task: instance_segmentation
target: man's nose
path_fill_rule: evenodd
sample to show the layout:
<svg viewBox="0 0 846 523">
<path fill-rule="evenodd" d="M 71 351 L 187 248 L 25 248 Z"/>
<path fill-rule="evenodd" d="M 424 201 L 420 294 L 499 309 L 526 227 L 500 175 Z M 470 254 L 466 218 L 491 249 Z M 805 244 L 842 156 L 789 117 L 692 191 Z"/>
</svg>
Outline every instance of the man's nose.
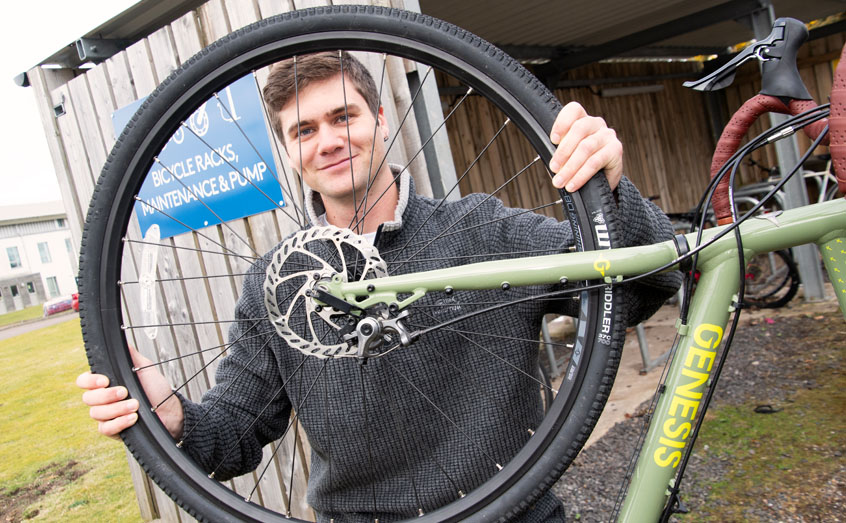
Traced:
<svg viewBox="0 0 846 523">
<path fill-rule="evenodd" d="M 330 125 L 322 125 L 318 130 L 319 135 L 318 148 L 318 153 L 332 153 L 345 146 L 346 130 L 343 128 L 336 128 Z"/>
</svg>

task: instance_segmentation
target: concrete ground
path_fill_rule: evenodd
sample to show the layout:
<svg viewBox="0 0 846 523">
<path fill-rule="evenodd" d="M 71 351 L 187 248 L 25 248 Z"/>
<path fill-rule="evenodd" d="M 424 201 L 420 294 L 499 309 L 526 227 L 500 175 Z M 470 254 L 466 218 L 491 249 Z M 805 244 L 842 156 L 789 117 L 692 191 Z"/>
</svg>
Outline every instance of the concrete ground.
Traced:
<svg viewBox="0 0 846 523">
<path fill-rule="evenodd" d="M 68 311 L 45 318 L 35 320 L 23 323 L 6 326 L 0 328 L 0 341 L 22 334 L 45 327 L 72 320 L 79 317 L 77 312 Z"/>
<path fill-rule="evenodd" d="M 613 425 L 634 413 L 637 407 L 654 395 L 664 367 L 663 362 L 643 374 L 644 363 L 635 329 L 629 329 L 616 379 L 605 408 L 586 445 L 589 446 L 607 432 Z M 650 361 L 657 359 L 670 349 L 676 334 L 675 323 L 678 316 L 678 306 L 663 306 L 644 326 Z"/>
</svg>

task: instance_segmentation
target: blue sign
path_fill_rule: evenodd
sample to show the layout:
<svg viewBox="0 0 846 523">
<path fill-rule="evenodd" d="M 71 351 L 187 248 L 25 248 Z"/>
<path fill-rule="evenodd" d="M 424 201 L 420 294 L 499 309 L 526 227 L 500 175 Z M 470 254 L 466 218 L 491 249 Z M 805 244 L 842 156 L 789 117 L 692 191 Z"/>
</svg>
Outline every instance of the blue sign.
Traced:
<svg viewBox="0 0 846 523">
<path fill-rule="evenodd" d="M 279 179 L 273 166 L 273 157 L 261 100 L 254 79 L 249 75 L 233 83 L 203 104 L 176 132 L 158 156 L 139 192 L 135 210 L 143 235 L 154 223 L 160 227 L 161 239 L 193 230 L 260 213 L 285 205 Z M 143 101 L 143 98 L 117 111 L 111 116 L 117 136 Z"/>
</svg>

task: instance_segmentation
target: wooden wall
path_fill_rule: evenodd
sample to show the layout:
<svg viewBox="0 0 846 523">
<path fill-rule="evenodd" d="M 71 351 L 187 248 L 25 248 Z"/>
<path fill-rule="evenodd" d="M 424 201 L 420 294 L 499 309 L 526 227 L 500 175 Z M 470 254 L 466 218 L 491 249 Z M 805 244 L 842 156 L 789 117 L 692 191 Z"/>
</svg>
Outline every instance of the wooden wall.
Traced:
<svg viewBox="0 0 846 523">
<path fill-rule="evenodd" d="M 701 77 L 701 66 L 697 63 L 653 63 L 600 63 L 570 71 L 562 80 L 582 86 L 556 90 L 555 94 L 562 103 L 574 100 L 582 104 L 590 114 L 603 117 L 610 127 L 614 128 L 624 146 L 625 173 L 637 186 L 644 196 L 657 197 L 656 202 L 665 212 L 684 212 L 697 203 L 708 182 L 711 157 L 720 128 L 714 129 L 709 118 L 705 94 L 682 87 L 684 80 Z M 488 104 L 476 99 L 469 102 L 473 110 L 455 112 L 455 121 L 449 123 L 451 145 L 459 175 L 474 161 L 478 153 L 494 135 L 503 121 Z M 490 175 L 494 164 L 507 166 L 502 171 L 515 173 L 535 157 L 531 150 L 516 154 L 523 146 L 512 130 L 506 130 L 489 148 L 490 160 L 481 159 L 462 181 L 462 193 L 488 191 L 498 186 L 499 178 Z M 800 72 L 814 98 L 825 101 L 832 82 L 832 61 L 838 59 L 844 36 L 839 34 L 809 42 L 799 54 Z M 734 84 L 714 97 L 723 110 L 718 116 L 725 123 L 732 112 L 761 88 L 757 65 L 750 62 L 739 71 Z M 518 204 L 524 207 L 534 207 L 557 197 L 548 187 L 540 186 L 535 176 L 520 182 Z M 603 96 L 603 89 L 634 86 L 661 86 L 661 91 L 610 97 Z M 766 172 L 744 166 L 741 172 L 741 183 L 748 183 L 766 178 Z M 755 160 L 766 166 L 777 165 L 774 149 L 767 148 L 752 155 Z M 765 118 L 754 127 L 749 136 L 763 132 L 769 121 Z M 800 150 L 804 152 L 811 142 L 803 135 L 798 135 Z M 606 83 L 608 79 L 651 78 L 647 80 Z M 455 103 L 457 96 L 452 94 L 442 97 L 445 106 Z M 822 146 L 818 153 L 827 152 Z"/>
</svg>

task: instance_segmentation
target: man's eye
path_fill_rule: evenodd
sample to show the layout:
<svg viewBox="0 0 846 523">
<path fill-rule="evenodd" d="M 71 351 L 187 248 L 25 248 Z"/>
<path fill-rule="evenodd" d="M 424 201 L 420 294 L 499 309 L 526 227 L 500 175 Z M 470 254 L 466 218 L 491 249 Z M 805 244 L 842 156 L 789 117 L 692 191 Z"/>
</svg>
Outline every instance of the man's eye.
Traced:
<svg viewBox="0 0 846 523">
<path fill-rule="evenodd" d="M 337 122 L 342 123 L 346 122 L 352 118 L 348 115 L 346 114 L 340 114 L 336 119 Z"/>
<path fill-rule="evenodd" d="M 309 128 L 300 128 L 295 134 L 294 138 L 307 136 L 313 132 L 313 129 Z"/>
</svg>

